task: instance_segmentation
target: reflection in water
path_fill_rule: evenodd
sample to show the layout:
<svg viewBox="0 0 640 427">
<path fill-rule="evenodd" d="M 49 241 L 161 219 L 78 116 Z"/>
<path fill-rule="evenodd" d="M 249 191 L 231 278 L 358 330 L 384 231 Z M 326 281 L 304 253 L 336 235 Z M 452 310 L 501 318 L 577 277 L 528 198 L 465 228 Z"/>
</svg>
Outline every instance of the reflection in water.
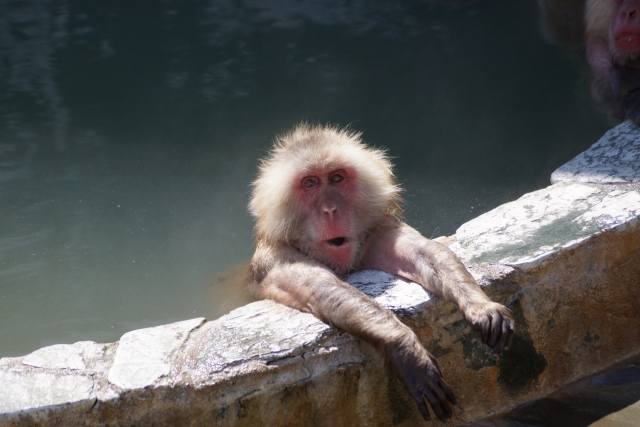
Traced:
<svg viewBox="0 0 640 427">
<path fill-rule="evenodd" d="M 636 124 L 640 124 L 640 0 L 539 0 L 543 33 L 550 42 L 563 45 L 585 57 L 590 67 L 590 75 L 593 99 L 598 108 L 611 117 L 613 123 L 626 119 L 632 119 Z"/>
<path fill-rule="evenodd" d="M 24 141 L 37 137 L 37 133 L 49 133 L 48 139 L 61 149 L 66 148 L 66 134 L 69 121 L 68 111 L 63 105 L 63 101 L 55 81 L 55 72 L 54 64 L 56 51 L 64 46 L 68 36 L 66 29 L 69 6 L 66 1 L 53 2 L 40 0 L 30 2 L 16 1 L 0 1 L 0 94 L 0 112 L 4 125 L 11 135 Z M 11 137 L 2 132 L 5 138 Z M 37 120 L 31 120 L 36 115 Z"/>
<path fill-rule="evenodd" d="M 590 107 L 587 83 L 576 88 L 582 62 L 570 59 L 540 37 L 536 2 L 480 1 L 464 7 L 448 7 L 437 2 L 257 1 L 151 1 L 122 2 L 28 1 L 0 1 L 0 324 L 0 356 L 23 354 L 43 345 L 88 339 L 110 343 L 131 329 L 200 316 L 215 319 L 244 298 L 225 278 L 253 254 L 252 222 L 245 208 L 256 165 L 275 134 L 303 120 L 353 126 L 371 145 L 388 147 L 404 187 L 408 220 L 428 237 L 453 233 L 460 224 L 523 193 L 547 185 L 550 172 L 598 139 L 607 126 Z"/>
<path fill-rule="evenodd" d="M 593 71 L 594 77 L 593 89 L 594 97 L 607 108 L 611 109 L 618 118 L 633 120 L 636 124 L 640 124 L 640 0 L 590 0 L 585 7 L 585 31 L 587 59 Z"/>
</svg>

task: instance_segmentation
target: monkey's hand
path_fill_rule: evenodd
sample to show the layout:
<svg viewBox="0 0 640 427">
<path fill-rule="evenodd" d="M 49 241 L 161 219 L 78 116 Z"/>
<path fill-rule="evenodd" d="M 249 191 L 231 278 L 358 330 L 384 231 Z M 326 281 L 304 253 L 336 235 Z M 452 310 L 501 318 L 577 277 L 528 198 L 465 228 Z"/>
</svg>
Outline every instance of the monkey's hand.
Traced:
<svg viewBox="0 0 640 427">
<path fill-rule="evenodd" d="M 492 355 L 497 356 L 510 347 L 515 331 L 515 322 L 511 314 L 507 308 L 500 304 L 492 301 L 486 302 L 477 302 L 467 307 L 464 311 L 465 318 L 473 330 L 480 331 L 482 342 L 492 349 Z"/>
<path fill-rule="evenodd" d="M 430 421 L 430 416 L 427 401 L 440 421 L 445 421 L 452 416 L 451 404 L 456 404 L 456 399 L 448 384 L 445 382 L 436 360 L 421 344 L 415 334 L 412 332 L 400 340 L 393 342 L 388 346 L 386 354 L 387 360 L 400 379 L 405 389 L 413 398 L 416 402 L 419 410 L 425 420 Z"/>
</svg>

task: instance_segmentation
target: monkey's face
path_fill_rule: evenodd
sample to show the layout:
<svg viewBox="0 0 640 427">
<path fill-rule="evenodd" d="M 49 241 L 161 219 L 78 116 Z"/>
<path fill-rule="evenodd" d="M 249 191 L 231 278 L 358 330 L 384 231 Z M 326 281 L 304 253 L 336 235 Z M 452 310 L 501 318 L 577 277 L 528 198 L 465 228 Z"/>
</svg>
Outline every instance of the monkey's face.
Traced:
<svg viewBox="0 0 640 427">
<path fill-rule="evenodd" d="M 351 269 L 357 257 L 360 245 L 359 236 L 362 231 L 355 226 L 360 222 L 355 219 L 361 199 L 358 187 L 358 179 L 355 169 L 347 167 L 308 171 L 297 178 L 294 187 L 294 196 L 302 228 L 299 240 L 306 243 L 302 249 L 314 258 L 319 260 L 338 272 L 345 272 Z"/>
</svg>

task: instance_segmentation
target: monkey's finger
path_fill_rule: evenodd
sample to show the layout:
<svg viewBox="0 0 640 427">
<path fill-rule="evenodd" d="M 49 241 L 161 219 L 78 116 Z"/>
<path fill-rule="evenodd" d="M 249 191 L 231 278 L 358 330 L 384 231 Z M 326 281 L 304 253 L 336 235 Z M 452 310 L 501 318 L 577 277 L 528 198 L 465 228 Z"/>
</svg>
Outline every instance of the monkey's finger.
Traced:
<svg viewBox="0 0 640 427">
<path fill-rule="evenodd" d="M 433 411 L 436 415 L 441 421 L 446 421 L 448 417 L 447 415 L 447 411 L 443 404 L 448 407 L 448 412 L 452 413 L 451 409 L 448 402 L 439 400 L 436 396 L 430 389 L 427 388 L 423 391 L 423 395 L 429 403 Z"/>
<path fill-rule="evenodd" d="M 443 378 L 440 378 L 439 383 L 440 386 L 445 394 L 447 398 L 452 404 L 456 404 L 457 400 L 455 396 L 450 387 Z"/>
<path fill-rule="evenodd" d="M 440 406 L 444 411 L 447 418 L 450 418 L 453 414 L 450 404 L 448 400 L 448 397 L 440 385 L 440 381 L 437 381 L 435 385 L 429 389 L 435 396 L 439 402 Z"/>
<path fill-rule="evenodd" d="M 430 414 L 428 409 L 426 399 L 425 401 L 424 397 L 421 392 L 420 392 L 416 390 L 412 392 L 412 396 L 416 402 L 419 410 L 421 414 L 426 421 L 430 421 Z"/>
<path fill-rule="evenodd" d="M 515 333 L 515 325 L 513 325 L 513 321 L 510 320 L 509 325 L 509 329 L 508 336 L 506 341 L 505 350 L 508 350 L 510 347 L 514 337 Z"/>
<path fill-rule="evenodd" d="M 481 330 L 481 339 L 484 344 L 488 344 L 489 335 L 491 328 L 491 316 L 487 316 L 485 321 L 483 322 Z"/>
<path fill-rule="evenodd" d="M 510 323 L 508 319 L 503 319 L 502 324 L 502 328 L 500 340 L 498 343 L 497 353 L 500 354 L 504 351 L 508 343 L 508 341 L 510 334 L 510 330 L 512 329 Z"/>
<path fill-rule="evenodd" d="M 492 321 L 490 333 L 490 337 L 487 345 L 492 348 L 496 348 L 495 347 L 499 340 L 502 327 L 502 319 L 499 315 L 492 319 Z"/>
</svg>

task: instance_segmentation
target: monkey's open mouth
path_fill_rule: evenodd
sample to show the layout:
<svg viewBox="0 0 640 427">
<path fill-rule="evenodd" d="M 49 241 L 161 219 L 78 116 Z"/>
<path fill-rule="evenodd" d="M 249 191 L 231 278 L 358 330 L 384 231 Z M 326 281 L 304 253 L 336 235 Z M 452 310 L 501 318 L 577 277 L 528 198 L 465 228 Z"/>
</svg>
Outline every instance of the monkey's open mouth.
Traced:
<svg viewBox="0 0 640 427">
<path fill-rule="evenodd" d="M 341 246 L 348 241 L 347 238 L 343 237 L 338 237 L 331 239 L 325 241 L 330 245 L 335 246 Z"/>
</svg>

